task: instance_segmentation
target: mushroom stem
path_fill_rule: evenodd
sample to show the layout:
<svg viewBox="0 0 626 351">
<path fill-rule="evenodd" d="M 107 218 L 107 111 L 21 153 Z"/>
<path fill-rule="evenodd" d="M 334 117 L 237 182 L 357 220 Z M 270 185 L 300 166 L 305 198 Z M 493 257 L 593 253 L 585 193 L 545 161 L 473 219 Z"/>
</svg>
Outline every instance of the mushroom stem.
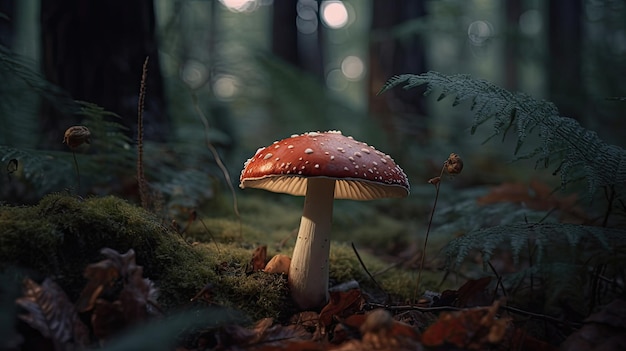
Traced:
<svg viewBox="0 0 626 351">
<path fill-rule="evenodd" d="M 329 178 L 317 177 L 307 179 L 307 187 L 303 213 L 296 242 L 291 261 L 288 277 L 292 298 L 300 308 L 305 309 L 317 308 L 325 304 L 328 299 L 328 279 L 329 265 L 328 265 L 335 181 Z"/>
</svg>

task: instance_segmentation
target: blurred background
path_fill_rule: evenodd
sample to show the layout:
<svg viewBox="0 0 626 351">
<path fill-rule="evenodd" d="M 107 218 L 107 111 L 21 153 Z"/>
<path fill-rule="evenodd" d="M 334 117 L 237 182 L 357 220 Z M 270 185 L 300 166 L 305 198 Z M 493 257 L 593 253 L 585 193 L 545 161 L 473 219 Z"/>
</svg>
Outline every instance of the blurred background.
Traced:
<svg viewBox="0 0 626 351">
<path fill-rule="evenodd" d="M 155 190 L 171 204 L 191 207 L 225 189 L 223 171 L 216 166 L 216 154 L 222 159 L 236 188 L 242 163 L 259 148 L 295 133 L 339 129 L 392 155 L 417 185 L 436 175 L 450 152 L 458 152 L 470 166 L 460 185 L 491 184 L 522 177 L 519 165 L 505 164 L 512 156 L 513 146 L 498 141 L 482 144 L 490 126 L 470 137 L 471 114 L 468 106 L 456 106 L 422 97 L 423 89 L 396 89 L 377 96 L 385 81 L 396 74 L 438 71 L 447 74 L 463 73 L 555 103 L 563 115 L 574 118 L 609 143 L 623 146 L 626 106 L 622 101 L 606 99 L 626 95 L 626 1 L 511 0 L 507 1 L 465 0 L 345 0 L 99 0 L 0 0 L 0 154 L 4 165 L 17 168 L 2 179 L 1 200 L 26 203 L 47 192 L 77 187 L 72 155 L 62 142 L 65 129 L 81 123 L 93 129 L 90 147 L 76 151 L 84 194 L 114 193 L 135 196 L 135 147 L 138 97 L 143 61 L 149 56 L 144 118 L 146 176 Z"/>
</svg>

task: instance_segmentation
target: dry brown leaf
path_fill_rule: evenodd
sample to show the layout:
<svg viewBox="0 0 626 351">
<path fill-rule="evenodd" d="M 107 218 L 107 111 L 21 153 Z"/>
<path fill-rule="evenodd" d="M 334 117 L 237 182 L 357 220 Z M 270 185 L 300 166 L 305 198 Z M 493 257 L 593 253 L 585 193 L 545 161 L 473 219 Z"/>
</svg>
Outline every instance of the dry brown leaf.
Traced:
<svg viewBox="0 0 626 351">
<path fill-rule="evenodd" d="M 364 314 L 356 314 L 349 316 L 343 320 L 335 328 L 333 342 L 338 347 L 331 350 L 377 350 L 381 351 L 390 350 L 396 351 L 411 350 L 421 350 L 420 337 L 419 332 L 413 327 L 402 322 L 395 320 L 387 310 L 381 309 L 376 309 Z M 354 338 L 359 334 L 361 335 L 361 339 Z"/>
<path fill-rule="evenodd" d="M 157 290 L 149 279 L 143 277 L 143 268 L 135 264 L 135 252 L 131 249 L 123 255 L 110 248 L 105 248 L 100 251 L 107 258 L 99 262 L 87 266 L 84 274 L 88 281 L 79 298 L 77 305 L 81 312 L 92 311 L 91 319 L 94 333 L 101 341 L 124 327 L 146 319 L 151 315 L 157 315 L 158 311 L 156 306 Z M 106 300 L 101 298 L 106 295 Z"/>
<path fill-rule="evenodd" d="M 238 325 L 233 325 L 224 327 L 219 334 L 218 338 L 219 342 L 217 349 L 224 350 L 248 350 L 252 351 L 275 350 L 321 350 L 319 343 L 311 341 L 312 334 L 308 332 L 300 325 L 275 325 L 272 318 L 265 318 L 258 321 L 253 328 L 248 329 Z"/>
<path fill-rule="evenodd" d="M 107 339 L 127 326 L 128 324 L 125 319 L 121 303 L 118 301 L 112 302 L 101 299 L 98 299 L 94 304 L 94 306 L 91 317 L 92 330 L 97 339 L 101 342 Z"/>
<path fill-rule="evenodd" d="M 69 346 L 68 343 L 72 342 L 80 346 L 86 346 L 89 342 L 89 333 L 86 326 L 79 319 L 75 306 L 71 302 L 63 290 L 51 279 L 47 278 L 39 285 L 30 279 L 27 278 L 24 282 L 24 296 L 17 299 L 16 303 L 28 312 L 25 314 L 20 314 L 19 318 L 38 331 L 46 338 L 53 340 L 55 344 Z"/>
<path fill-rule="evenodd" d="M 263 246 L 258 247 L 254 250 L 250 263 L 250 265 L 252 272 L 262 271 L 266 264 L 267 254 L 267 246 Z"/>
<path fill-rule="evenodd" d="M 263 271 L 267 273 L 277 273 L 288 274 L 291 261 L 291 259 L 288 255 L 278 254 L 273 256 L 264 268 Z"/>
<path fill-rule="evenodd" d="M 510 343 L 510 334 L 512 334 L 512 326 L 510 318 L 498 318 L 496 314 L 502 302 L 496 301 L 492 306 L 468 309 L 456 312 L 442 313 L 437 321 L 426 330 L 422 335 L 422 342 L 424 346 L 431 347 L 440 347 L 448 345 L 465 349 L 474 350 L 479 350 L 488 349 L 492 346 L 503 343 L 507 344 Z"/>
<path fill-rule="evenodd" d="M 359 289 L 353 289 L 346 291 L 336 291 L 330 293 L 330 300 L 326 306 L 320 311 L 320 324 L 325 327 L 328 327 L 333 321 L 333 316 L 341 317 L 345 317 L 352 314 L 360 309 L 363 301 L 363 298 Z"/>
</svg>

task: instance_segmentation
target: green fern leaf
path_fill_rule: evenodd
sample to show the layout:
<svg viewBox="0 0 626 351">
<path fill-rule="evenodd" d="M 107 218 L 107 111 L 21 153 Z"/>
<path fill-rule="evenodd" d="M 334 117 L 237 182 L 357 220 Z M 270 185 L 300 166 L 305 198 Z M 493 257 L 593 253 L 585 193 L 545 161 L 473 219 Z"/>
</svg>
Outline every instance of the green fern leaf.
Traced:
<svg viewBox="0 0 626 351">
<path fill-rule="evenodd" d="M 473 250 L 481 251 L 483 262 L 488 262 L 498 248 L 504 248 L 508 242 L 514 255 L 514 261 L 518 261 L 523 252 L 527 252 L 529 243 L 536 248 L 534 261 L 538 264 L 542 262 L 547 254 L 547 248 L 562 250 L 564 246 L 574 249 L 583 242 L 606 251 L 611 250 L 611 244 L 626 237 L 626 229 L 620 229 L 560 223 L 530 224 L 509 224 L 474 230 L 460 237 L 454 239 L 446 245 L 442 252 L 446 255 L 447 267 L 453 268 L 458 267 Z"/>
<path fill-rule="evenodd" d="M 475 115 L 471 130 L 473 134 L 480 125 L 489 120 L 493 120 L 493 133 L 487 140 L 497 135 L 504 134 L 514 127 L 517 136 L 517 144 L 515 149 L 516 159 L 529 158 L 536 158 L 538 164 L 548 167 L 556 165 L 555 173 L 560 172 L 562 186 L 582 177 L 587 180 L 589 196 L 599 187 L 626 184 L 626 151 L 618 146 L 605 144 L 595 132 L 585 129 L 576 121 L 570 118 L 560 116 L 557 107 L 549 102 L 535 99 L 523 93 L 512 93 L 485 80 L 474 79 L 467 75 L 446 75 L 432 71 L 421 75 L 407 74 L 392 77 L 386 82 L 379 93 L 383 93 L 401 84 L 405 90 L 426 84 L 425 96 L 436 90 L 442 90 L 438 100 L 454 95 L 453 105 L 472 100 L 471 109 Z M 528 136 L 536 132 L 541 140 L 540 145 L 522 155 L 518 155 Z"/>
</svg>

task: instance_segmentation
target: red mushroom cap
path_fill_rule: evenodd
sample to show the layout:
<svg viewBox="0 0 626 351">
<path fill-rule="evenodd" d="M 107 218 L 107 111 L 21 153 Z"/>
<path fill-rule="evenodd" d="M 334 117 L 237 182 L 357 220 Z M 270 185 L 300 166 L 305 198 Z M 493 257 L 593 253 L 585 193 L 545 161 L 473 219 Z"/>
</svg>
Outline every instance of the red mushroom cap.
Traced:
<svg viewBox="0 0 626 351">
<path fill-rule="evenodd" d="M 276 142 L 269 146 L 259 149 L 254 156 L 245 163 L 240 178 L 240 188 L 257 188 L 300 196 L 304 196 L 306 192 L 306 177 L 323 177 L 336 179 L 334 198 L 345 199 L 367 200 L 391 197 L 404 197 L 408 195 L 410 186 L 406 175 L 391 157 L 373 147 L 343 135 L 338 131 L 327 132 L 311 132 L 293 136 Z"/>
</svg>

